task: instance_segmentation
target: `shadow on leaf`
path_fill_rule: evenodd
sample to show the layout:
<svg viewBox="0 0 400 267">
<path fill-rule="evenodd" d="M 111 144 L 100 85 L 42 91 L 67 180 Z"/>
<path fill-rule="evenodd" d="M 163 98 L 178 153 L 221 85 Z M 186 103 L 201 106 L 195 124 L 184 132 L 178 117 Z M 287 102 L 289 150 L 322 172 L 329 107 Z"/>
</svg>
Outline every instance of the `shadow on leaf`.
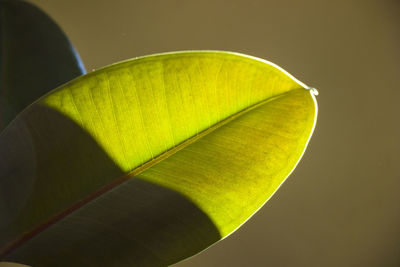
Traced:
<svg viewBox="0 0 400 267">
<path fill-rule="evenodd" d="M 136 178 L 123 178 L 123 182 L 110 189 L 103 187 L 113 183 L 125 175 L 88 133 L 63 115 L 45 106 L 34 105 L 9 126 L 0 137 L 0 217 L 6 219 L 0 222 L 2 252 L 5 259 L 22 263 L 40 266 L 109 266 L 115 264 L 122 266 L 142 265 L 161 266 L 179 261 L 200 251 L 221 238 L 217 229 L 207 215 L 186 198 L 174 191 Z"/>
</svg>

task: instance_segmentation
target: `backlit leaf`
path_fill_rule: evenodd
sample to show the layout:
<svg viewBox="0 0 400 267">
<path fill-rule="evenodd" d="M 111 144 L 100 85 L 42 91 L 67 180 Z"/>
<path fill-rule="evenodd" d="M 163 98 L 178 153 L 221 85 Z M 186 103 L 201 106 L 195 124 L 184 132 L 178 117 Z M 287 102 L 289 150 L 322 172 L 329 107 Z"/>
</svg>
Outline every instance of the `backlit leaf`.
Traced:
<svg viewBox="0 0 400 267">
<path fill-rule="evenodd" d="M 41 266 L 162 266 L 176 262 L 200 251 L 231 233 L 241 225 L 268 200 L 294 168 L 302 155 L 314 128 L 316 117 L 316 104 L 313 91 L 273 64 L 259 59 L 235 53 L 211 51 L 160 54 L 122 62 L 88 74 L 62 86 L 27 108 L 0 136 L 0 183 L 1 197 L 0 216 L 7 219 L 0 222 L 2 253 L 6 260 Z"/>
</svg>

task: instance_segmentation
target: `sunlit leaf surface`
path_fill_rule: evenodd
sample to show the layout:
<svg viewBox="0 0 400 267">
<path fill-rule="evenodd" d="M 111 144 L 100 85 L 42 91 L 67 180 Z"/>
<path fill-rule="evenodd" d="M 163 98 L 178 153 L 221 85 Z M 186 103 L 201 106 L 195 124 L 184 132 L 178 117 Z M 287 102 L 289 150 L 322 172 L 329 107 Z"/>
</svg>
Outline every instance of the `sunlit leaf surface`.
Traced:
<svg viewBox="0 0 400 267">
<path fill-rule="evenodd" d="M 135 59 L 116 64 L 86 75 L 60 87 L 25 110 L 0 136 L 0 216 L 7 219 L 0 221 L 2 255 L 7 260 L 40 266 L 159 266 L 171 264 L 194 254 L 232 233 L 268 200 L 294 168 L 302 155 L 313 130 L 316 118 L 316 104 L 313 91 L 273 64 L 256 58 L 230 52 L 201 51 L 169 53 Z"/>
</svg>

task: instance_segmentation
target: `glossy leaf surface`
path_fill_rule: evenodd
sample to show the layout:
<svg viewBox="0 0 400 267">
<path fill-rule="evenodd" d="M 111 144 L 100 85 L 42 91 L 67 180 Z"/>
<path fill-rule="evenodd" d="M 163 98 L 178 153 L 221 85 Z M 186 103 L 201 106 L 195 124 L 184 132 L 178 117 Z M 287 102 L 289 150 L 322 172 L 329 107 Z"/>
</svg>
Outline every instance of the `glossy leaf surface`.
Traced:
<svg viewBox="0 0 400 267">
<path fill-rule="evenodd" d="M 25 110 L 0 136 L 0 176 L 1 202 L 0 216 L 7 219 L 0 223 L 2 251 L 5 259 L 33 265 L 48 266 L 60 265 L 109 266 L 114 264 L 118 266 L 160 266 L 171 264 L 194 254 L 233 232 L 266 202 L 295 167 L 303 152 L 313 131 L 316 118 L 316 102 L 312 92 L 280 68 L 266 61 L 235 53 L 210 51 L 169 53 L 140 58 L 119 63 L 86 75 L 60 87 Z"/>
<path fill-rule="evenodd" d="M 14 119 L 16 115 L 33 102 L 46 93 L 60 85 L 84 73 L 84 69 L 76 52 L 62 31 L 53 20 L 35 6 L 26 2 L 15 0 L 0 0 L 0 7 L 0 127 L 0 132 Z"/>
</svg>

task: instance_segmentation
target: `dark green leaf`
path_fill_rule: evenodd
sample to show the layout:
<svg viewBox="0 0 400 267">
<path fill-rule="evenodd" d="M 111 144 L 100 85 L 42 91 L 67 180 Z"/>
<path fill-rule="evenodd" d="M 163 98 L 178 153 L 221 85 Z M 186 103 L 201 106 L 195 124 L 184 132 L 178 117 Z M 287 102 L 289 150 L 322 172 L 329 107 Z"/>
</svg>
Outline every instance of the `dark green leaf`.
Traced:
<svg viewBox="0 0 400 267">
<path fill-rule="evenodd" d="M 0 5 L 0 107 L 0 133 L 10 121 L 14 119 L 17 114 L 37 99 L 46 93 L 64 83 L 84 73 L 84 69 L 81 63 L 78 55 L 62 31 L 52 19 L 36 7 L 23 1 L 1 0 Z"/>
</svg>

